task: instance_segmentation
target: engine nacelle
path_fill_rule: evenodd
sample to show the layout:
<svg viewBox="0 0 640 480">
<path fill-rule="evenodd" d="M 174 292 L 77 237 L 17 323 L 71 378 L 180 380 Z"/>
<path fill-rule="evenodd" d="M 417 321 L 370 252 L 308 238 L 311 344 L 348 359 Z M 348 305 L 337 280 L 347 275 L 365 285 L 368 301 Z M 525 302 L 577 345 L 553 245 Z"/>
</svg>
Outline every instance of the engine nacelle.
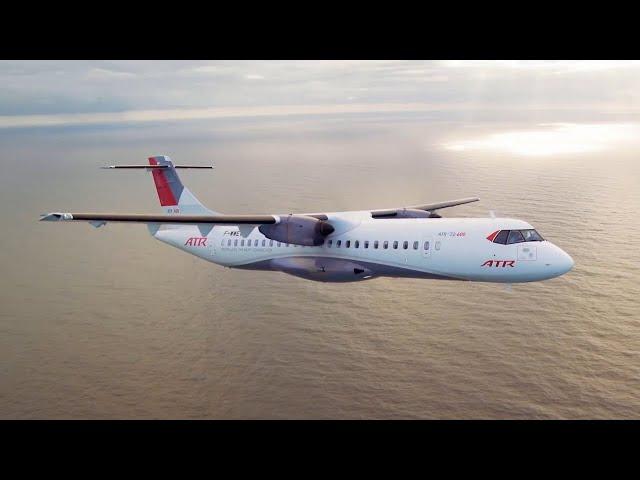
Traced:
<svg viewBox="0 0 640 480">
<path fill-rule="evenodd" d="M 428 218 L 431 216 L 431 212 L 426 211 L 417 209 L 405 209 L 398 210 L 397 218 Z"/>
<path fill-rule="evenodd" d="M 412 209 L 404 208 L 400 209 L 372 212 L 372 218 L 383 219 L 413 218 L 442 218 L 438 214 L 423 210 L 417 209 Z"/>
<path fill-rule="evenodd" d="M 334 227 L 326 221 L 312 217 L 303 215 L 278 216 L 279 222 L 275 224 L 261 225 L 258 230 L 268 238 L 279 242 L 307 246 L 318 246 L 323 244 L 325 237 L 333 233 Z"/>
</svg>

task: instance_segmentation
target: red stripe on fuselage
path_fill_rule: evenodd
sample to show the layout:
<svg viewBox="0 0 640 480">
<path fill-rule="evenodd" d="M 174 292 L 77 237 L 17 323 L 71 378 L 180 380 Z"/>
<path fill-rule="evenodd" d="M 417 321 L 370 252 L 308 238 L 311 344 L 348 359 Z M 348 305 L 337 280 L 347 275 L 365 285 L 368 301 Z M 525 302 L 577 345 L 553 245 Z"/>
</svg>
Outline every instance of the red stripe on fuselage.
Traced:
<svg viewBox="0 0 640 480">
<path fill-rule="evenodd" d="M 491 242 L 493 242 L 493 241 L 497 235 L 500 231 L 501 230 L 498 230 L 494 232 L 485 238 Z"/>
<path fill-rule="evenodd" d="M 175 198 L 167 180 L 165 173 L 162 169 L 153 169 L 152 172 L 153 177 L 156 187 L 161 206 L 166 206 L 177 205 L 178 201 Z M 150 165 L 156 165 L 158 164 L 155 158 L 151 157 L 148 159 Z"/>
</svg>

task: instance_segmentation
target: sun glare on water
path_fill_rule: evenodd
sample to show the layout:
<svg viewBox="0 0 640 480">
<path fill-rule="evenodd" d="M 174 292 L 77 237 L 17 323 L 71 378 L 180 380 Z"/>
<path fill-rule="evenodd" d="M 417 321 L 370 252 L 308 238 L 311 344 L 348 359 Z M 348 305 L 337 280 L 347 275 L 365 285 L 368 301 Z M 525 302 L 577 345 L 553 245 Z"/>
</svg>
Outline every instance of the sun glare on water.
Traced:
<svg viewBox="0 0 640 480">
<path fill-rule="evenodd" d="M 540 124 L 537 129 L 525 130 L 517 130 L 495 133 L 480 138 L 455 141 L 443 144 L 444 149 L 455 151 L 471 151 L 476 150 L 500 152 L 526 156 L 544 156 L 583 153 L 601 151 L 635 141 L 640 138 L 640 125 L 631 123 L 625 124 L 559 124 Z"/>
</svg>

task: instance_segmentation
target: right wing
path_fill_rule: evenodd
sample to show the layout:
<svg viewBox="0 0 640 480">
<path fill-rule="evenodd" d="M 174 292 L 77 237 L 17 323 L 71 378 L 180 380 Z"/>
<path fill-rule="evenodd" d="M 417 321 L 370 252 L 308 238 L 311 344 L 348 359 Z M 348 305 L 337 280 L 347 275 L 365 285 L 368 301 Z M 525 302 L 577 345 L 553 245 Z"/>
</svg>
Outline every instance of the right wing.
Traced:
<svg viewBox="0 0 640 480">
<path fill-rule="evenodd" d="M 373 218 L 385 218 L 397 216 L 408 210 L 418 210 L 432 213 L 439 209 L 452 207 L 473 202 L 479 201 L 479 198 L 475 197 L 470 197 L 461 199 L 435 203 L 417 205 L 399 208 L 370 211 Z"/>
</svg>

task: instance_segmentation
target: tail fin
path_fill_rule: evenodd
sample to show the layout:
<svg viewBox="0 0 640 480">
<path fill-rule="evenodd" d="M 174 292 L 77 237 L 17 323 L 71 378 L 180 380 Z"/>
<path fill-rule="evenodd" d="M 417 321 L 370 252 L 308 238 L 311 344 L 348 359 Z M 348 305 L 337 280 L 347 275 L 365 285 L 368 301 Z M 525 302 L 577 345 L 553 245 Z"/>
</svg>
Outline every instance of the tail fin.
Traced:
<svg viewBox="0 0 640 480">
<path fill-rule="evenodd" d="M 148 158 L 150 166 L 163 166 L 166 168 L 152 168 L 152 173 L 158 196 L 161 205 L 168 214 L 214 214 L 218 213 L 208 209 L 183 185 L 171 160 L 168 156 L 154 156 Z"/>
</svg>

